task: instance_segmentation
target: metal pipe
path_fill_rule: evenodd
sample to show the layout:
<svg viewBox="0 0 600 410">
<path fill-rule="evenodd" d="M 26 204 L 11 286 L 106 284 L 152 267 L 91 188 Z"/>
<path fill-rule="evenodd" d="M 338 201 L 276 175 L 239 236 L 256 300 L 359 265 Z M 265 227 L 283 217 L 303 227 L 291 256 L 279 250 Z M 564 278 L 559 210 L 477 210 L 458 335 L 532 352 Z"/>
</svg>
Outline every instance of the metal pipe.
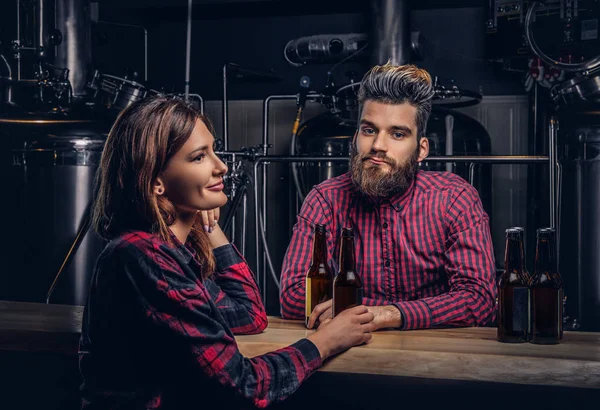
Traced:
<svg viewBox="0 0 600 410">
<path fill-rule="evenodd" d="M 148 78 L 148 32 L 146 28 L 142 26 L 128 24 L 108 22 L 109 21 L 97 21 L 98 24 L 112 25 L 114 26 L 127 27 L 131 28 L 140 29 L 144 32 L 144 82 L 147 82 Z"/>
<path fill-rule="evenodd" d="M 201 114 L 204 114 L 204 101 L 202 97 L 198 94 L 190 93 L 189 95 L 190 97 L 194 97 L 198 99 L 199 101 L 200 110 Z"/>
<path fill-rule="evenodd" d="M 273 280 L 278 289 L 280 288 L 280 283 L 276 276 L 270 256 L 267 247 L 268 241 L 267 243 L 266 232 L 264 226 L 264 221 L 259 212 L 255 212 L 255 222 L 257 225 L 257 229 L 255 229 L 255 233 L 256 267 L 257 265 L 256 272 L 257 276 L 260 275 L 260 249 L 259 240 L 262 239 L 263 247 L 263 258 L 266 258 L 266 263 L 262 263 L 266 267 L 268 262 L 269 273 L 270 272 Z M 254 172 L 253 172 L 255 200 L 255 210 L 258 210 L 258 189 L 257 185 L 258 181 L 257 174 L 258 176 L 258 167 L 262 162 L 258 161 L 254 163 Z M 261 277 L 257 278 L 257 282 L 260 283 L 260 287 L 262 291 L 263 303 L 266 304 L 266 295 L 267 273 L 265 272 Z M 259 231 L 260 232 L 260 239 L 259 237 Z"/>
<path fill-rule="evenodd" d="M 267 155 L 268 141 L 268 132 L 269 110 L 270 102 L 276 100 L 295 100 L 298 96 L 294 94 L 295 95 L 273 95 L 269 96 L 264 100 L 263 105 L 263 142 L 262 140 L 263 155 Z"/>
<path fill-rule="evenodd" d="M 271 101 L 280 100 L 295 100 L 298 96 L 294 94 L 292 95 L 273 95 L 269 96 L 264 100 L 263 107 L 263 135 L 262 152 L 265 157 L 268 153 L 269 143 L 268 134 L 270 110 L 270 105 Z M 266 236 L 267 224 L 267 196 L 266 183 L 268 175 L 267 167 L 262 167 L 262 176 L 263 180 L 262 195 L 262 206 L 261 210 L 264 230 Z M 309 93 L 306 98 L 312 100 L 322 97 L 322 94 L 314 93 Z M 263 253 L 263 265 L 266 265 L 266 261 Z M 258 208 L 256 208 L 254 213 L 259 213 Z M 266 286 L 266 278 L 264 278 L 264 286 Z M 257 224 L 255 229 L 259 229 Z"/>
<path fill-rule="evenodd" d="M 472 162 L 476 163 L 499 164 L 518 164 L 541 163 L 548 163 L 550 157 L 546 156 L 493 156 L 453 156 L 449 157 L 443 156 L 434 156 L 426 158 L 421 162 L 458 162 L 467 163 Z M 349 157 L 333 157 L 311 156 L 302 157 L 294 156 L 266 156 L 255 159 L 256 163 L 269 162 L 325 162 L 329 161 L 336 162 L 347 162 Z"/>
<path fill-rule="evenodd" d="M 144 81 L 147 82 L 148 80 L 148 33 L 146 28 L 143 28 L 144 34 Z"/>
<path fill-rule="evenodd" d="M 473 163 L 470 163 L 469 166 L 469 181 L 470 185 L 474 186 L 474 182 L 475 166 L 477 164 Z"/>
<path fill-rule="evenodd" d="M 453 138 L 454 120 L 454 116 L 449 114 L 445 118 L 446 138 L 445 155 L 453 155 Z M 446 163 L 446 172 L 454 172 L 454 167 L 452 163 Z"/>
<path fill-rule="evenodd" d="M 560 266 L 560 240 L 561 214 L 562 192 L 562 178 L 563 172 L 561 163 L 557 163 L 557 188 L 556 211 L 556 216 L 557 220 L 556 227 L 556 241 L 557 253 L 556 251 L 557 266 Z"/>
<path fill-rule="evenodd" d="M 549 189 L 550 195 L 550 228 L 556 228 L 556 181 L 557 159 L 557 137 L 559 126 L 559 122 L 555 117 L 551 117 L 549 125 L 549 134 L 550 138 L 549 145 L 549 175 L 550 185 Z"/>
<path fill-rule="evenodd" d="M 2 59 L 5 64 L 5 65 L 7 68 L 8 74 L 8 78 L 11 79 L 12 79 L 12 69 L 6 58 L 3 54 L 0 54 L 0 58 Z"/>
<path fill-rule="evenodd" d="M 227 151 L 229 147 L 228 140 L 228 112 L 227 89 L 227 62 L 223 67 L 223 100 L 222 104 L 223 118 L 223 136 L 224 150 Z"/>
<path fill-rule="evenodd" d="M 46 60 L 49 56 L 49 45 L 48 41 L 49 35 L 49 26 L 52 24 L 48 21 L 53 15 L 49 9 L 48 0 L 37 0 L 35 4 L 34 23 L 35 28 L 34 45 L 36 57 L 41 60 Z"/>
<path fill-rule="evenodd" d="M 298 97 L 295 95 L 273 95 L 269 96 L 264 100 L 263 109 L 263 135 L 262 152 L 265 157 L 268 153 L 269 143 L 268 135 L 269 127 L 270 105 L 271 101 L 280 100 L 294 100 Z M 263 186 L 262 189 L 262 207 L 260 210 L 263 216 L 263 221 L 266 230 L 267 222 L 266 214 L 267 212 L 267 198 L 266 183 L 268 175 L 267 167 L 262 167 Z M 256 208 L 255 213 L 259 212 L 258 208 Z M 264 284 L 266 287 L 266 279 L 264 279 Z M 258 231 L 258 222 L 256 228 Z M 263 264 L 265 262 L 263 258 Z"/>
<path fill-rule="evenodd" d="M 263 303 L 266 304 L 266 294 L 265 283 L 263 276 L 267 276 L 265 275 L 261 276 L 260 267 L 260 254 L 259 231 L 260 227 L 259 220 L 259 216 L 258 185 L 258 168 L 259 162 L 255 162 L 254 166 L 253 181 L 254 198 L 255 218 L 255 246 L 256 268 L 256 275 L 260 277 L 256 279 L 261 288 L 261 293 L 263 297 Z"/>
<path fill-rule="evenodd" d="M 453 162 L 470 163 L 513 164 L 521 164 L 548 163 L 550 157 L 546 156 L 511 155 L 513 156 L 491 156 L 453 156 L 449 157 L 443 156 L 433 156 L 425 158 L 422 162 Z M 329 161 L 336 162 L 340 162 L 349 161 L 348 157 L 302 156 L 264 156 L 253 159 L 253 161 L 266 162 L 325 162 Z M 237 155 L 241 156 L 248 155 L 248 153 L 241 151 L 232 152 L 220 151 L 215 154 L 224 156 L 233 155 Z"/>
<path fill-rule="evenodd" d="M 263 139 L 262 143 L 263 147 L 263 155 L 267 155 L 267 151 L 269 142 L 268 137 L 268 123 L 270 114 L 269 111 L 271 101 L 280 100 L 295 100 L 297 97 L 296 93 L 292 95 L 273 95 L 269 96 L 264 100 L 263 105 Z M 323 97 L 323 94 L 314 93 L 310 93 L 307 95 L 307 99 L 314 100 Z"/>
<path fill-rule="evenodd" d="M 410 28 L 408 0 L 371 0 L 371 11 L 372 19 L 371 40 L 370 42 L 374 48 L 372 58 L 373 65 L 385 64 L 389 60 L 392 65 L 401 65 L 406 64 L 410 58 L 411 31 Z"/>
<path fill-rule="evenodd" d="M 221 156 L 230 156 L 234 158 L 237 156 L 241 156 L 243 157 L 249 155 L 249 153 L 248 152 L 240 151 L 215 151 L 215 154 Z M 193 95 L 195 94 L 190 94 Z"/>
<path fill-rule="evenodd" d="M 6 58 L 3 54 L 0 54 L 0 58 L 5 64 L 7 68 L 8 72 L 8 80 L 12 83 L 13 78 L 12 77 L 12 69 Z M 6 97 L 6 102 L 12 103 L 12 86 L 10 83 L 5 89 L 7 94 Z"/>
<path fill-rule="evenodd" d="M 260 233 L 262 237 L 263 233 L 266 237 L 267 221 L 267 178 L 268 172 L 267 167 L 262 166 L 262 214 L 263 215 L 259 214 L 259 223 L 262 218 L 263 223 L 259 225 L 258 231 L 263 230 L 265 231 Z M 263 246 L 263 259 L 262 263 L 266 270 L 267 265 L 266 264 L 266 252 L 267 240 L 265 239 Z M 267 279 L 266 271 L 263 280 L 263 285 L 266 293 Z M 266 306 L 266 294 L 264 300 Z"/>
<path fill-rule="evenodd" d="M 247 215 L 247 191 L 244 191 L 243 201 L 242 208 L 242 236 L 241 241 L 242 255 L 245 255 L 246 249 L 246 237 Z"/>
<path fill-rule="evenodd" d="M 235 213 L 242 199 L 245 194 L 247 189 L 245 184 L 242 185 L 237 194 L 232 194 L 233 201 L 231 203 L 230 207 L 230 211 L 226 218 L 225 222 L 224 222 L 222 227 L 223 231 L 227 231 L 235 218 Z"/>
<path fill-rule="evenodd" d="M 21 34 L 20 13 L 20 0 L 17 0 L 17 40 L 19 47 L 21 44 Z M 21 63 L 20 50 L 17 54 L 17 81 L 21 81 Z"/>
<path fill-rule="evenodd" d="M 83 214 L 83 219 L 75 238 L 57 273 L 46 295 L 46 304 L 50 304 L 50 299 L 62 274 L 71 263 L 88 231 L 91 223 L 91 201 L 87 203 L 87 204 Z"/>
<path fill-rule="evenodd" d="M 186 47 L 186 53 L 185 76 L 185 91 L 184 95 L 185 101 L 189 99 L 190 70 L 191 48 L 191 36 L 192 14 L 192 6 L 193 0 L 188 0 L 187 24 Z M 224 148 L 227 149 L 227 146 Z"/>
<path fill-rule="evenodd" d="M 69 78 L 73 91 L 73 96 L 77 98 L 86 96 L 87 76 L 88 71 L 91 64 L 91 23 L 90 0 L 56 0 L 55 6 L 56 28 L 63 34 L 63 42 L 56 47 L 56 54 L 55 65 L 59 67 L 69 69 Z"/>
</svg>

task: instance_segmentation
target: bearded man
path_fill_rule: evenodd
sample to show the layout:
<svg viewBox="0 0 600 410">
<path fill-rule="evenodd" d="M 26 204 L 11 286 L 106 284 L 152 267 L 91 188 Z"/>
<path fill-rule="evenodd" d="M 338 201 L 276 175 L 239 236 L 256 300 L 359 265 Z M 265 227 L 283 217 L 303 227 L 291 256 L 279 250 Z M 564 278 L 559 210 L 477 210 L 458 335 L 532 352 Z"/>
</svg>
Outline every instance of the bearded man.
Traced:
<svg viewBox="0 0 600 410">
<path fill-rule="evenodd" d="M 395 66 L 388 64 L 372 67 L 364 76 L 359 92 L 359 123 L 352 144 L 349 172 L 316 185 L 308 195 L 298 216 L 282 267 L 280 296 L 281 316 L 287 319 L 301 319 L 305 317 L 305 275 L 311 262 L 311 250 L 314 225 L 318 223 L 327 226 L 328 259 L 335 266 L 339 252 L 339 233 L 343 227 L 354 227 L 356 268 L 363 284 L 363 303 L 374 313 L 377 328 L 415 329 L 456 326 L 489 326 L 495 318 L 496 271 L 488 217 L 476 190 L 462 178 L 452 173 L 419 170 L 419 164 L 429 154 L 429 143 L 426 137 L 426 125 L 431 113 L 434 91 L 430 74 L 414 65 Z M 309 328 L 331 319 L 331 300 L 315 306 L 308 323 Z"/>
</svg>

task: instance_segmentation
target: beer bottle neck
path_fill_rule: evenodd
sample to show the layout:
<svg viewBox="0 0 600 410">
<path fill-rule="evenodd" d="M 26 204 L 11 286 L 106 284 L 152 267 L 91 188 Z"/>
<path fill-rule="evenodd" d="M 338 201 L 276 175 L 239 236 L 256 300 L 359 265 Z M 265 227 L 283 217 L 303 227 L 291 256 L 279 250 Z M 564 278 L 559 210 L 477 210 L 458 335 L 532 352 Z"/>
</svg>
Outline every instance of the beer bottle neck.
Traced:
<svg viewBox="0 0 600 410">
<path fill-rule="evenodd" d="M 327 256 L 326 237 L 324 233 L 320 232 L 316 232 L 314 239 L 313 247 L 312 264 L 314 266 L 326 265 L 327 261 Z"/>
<path fill-rule="evenodd" d="M 341 248 L 339 264 L 341 273 L 350 272 L 354 272 L 355 270 L 354 240 L 350 237 L 342 237 L 340 249 Z"/>
<path fill-rule="evenodd" d="M 507 240 L 505 258 L 505 269 L 510 272 L 518 271 L 521 272 L 525 272 L 525 263 L 523 243 L 520 239 L 516 238 L 508 238 Z"/>
<path fill-rule="evenodd" d="M 544 273 L 548 273 L 551 275 L 555 274 L 557 270 L 556 258 L 554 246 L 554 241 L 548 238 L 543 238 L 537 240 L 536 250 L 535 265 L 534 270 L 536 274 Z"/>
</svg>

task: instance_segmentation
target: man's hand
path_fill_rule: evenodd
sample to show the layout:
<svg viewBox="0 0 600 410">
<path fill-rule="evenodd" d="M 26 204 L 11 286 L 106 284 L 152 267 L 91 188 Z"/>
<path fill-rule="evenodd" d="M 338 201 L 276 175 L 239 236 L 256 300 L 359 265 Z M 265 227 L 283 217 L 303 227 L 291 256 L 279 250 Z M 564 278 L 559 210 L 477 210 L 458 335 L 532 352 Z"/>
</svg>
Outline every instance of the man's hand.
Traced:
<svg viewBox="0 0 600 410">
<path fill-rule="evenodd" d="M 309 318 L 307 325 L 307 329 L 312 329 L 316 326 L 325 322 L 332 319 L 332 299 L 328 300 L 328 301 L 318 304 L 314 309 Z"/>
<path fill-rule="evenodd" d="M 377 330 L 387 328 L 400 328 L 402 324 L 401 315 L 399 309 L 393 305 L 387 305 L 385 306 L 367 306 L 369 312 L 373 313 L 375 318 L 373 322 Z M 317 305 L 311 314 L 308 321 L 307 326 L 308 329 L 312 329 L 326 323 L 332 319 L 332 299 Z"/>
<path fill-rule="evenodd" d="M 374 322 L 376 329 L 390 328 L 394 328 L 399 329 L 402 325 L 402 318 L 399 310 L 396 306 L 392 305 L 387 305 L 385 306 L 369 306 L 368 309 L 370 312 L 374 314 Z"/>
</svg>

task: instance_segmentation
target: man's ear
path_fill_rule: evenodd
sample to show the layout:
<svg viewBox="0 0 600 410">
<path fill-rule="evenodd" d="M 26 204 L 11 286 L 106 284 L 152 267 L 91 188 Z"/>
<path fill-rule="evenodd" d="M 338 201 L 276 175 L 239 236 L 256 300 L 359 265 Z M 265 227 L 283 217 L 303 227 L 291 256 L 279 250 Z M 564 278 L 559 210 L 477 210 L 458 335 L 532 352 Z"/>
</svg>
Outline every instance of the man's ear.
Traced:
<svg viewBox="0 0 600 410">
<path fill-rule="evenodd" d="M 161 178 L 159 176 L 154 182 L 153 186 L 153 190 L 154 194 L 158 196 L 163 195 L 165 191 L 165 187 L 163 182 Z"/>
<path fill-rule="evenodd" d="M 417 162 L 421 162 L 422 161 L 428 156 L 429 152 L 429 142 L 427 138 L 426 137 L 422 137 L 418 142 L 419 146 L 419 155 L 417 161 Z"/>
</svg>

